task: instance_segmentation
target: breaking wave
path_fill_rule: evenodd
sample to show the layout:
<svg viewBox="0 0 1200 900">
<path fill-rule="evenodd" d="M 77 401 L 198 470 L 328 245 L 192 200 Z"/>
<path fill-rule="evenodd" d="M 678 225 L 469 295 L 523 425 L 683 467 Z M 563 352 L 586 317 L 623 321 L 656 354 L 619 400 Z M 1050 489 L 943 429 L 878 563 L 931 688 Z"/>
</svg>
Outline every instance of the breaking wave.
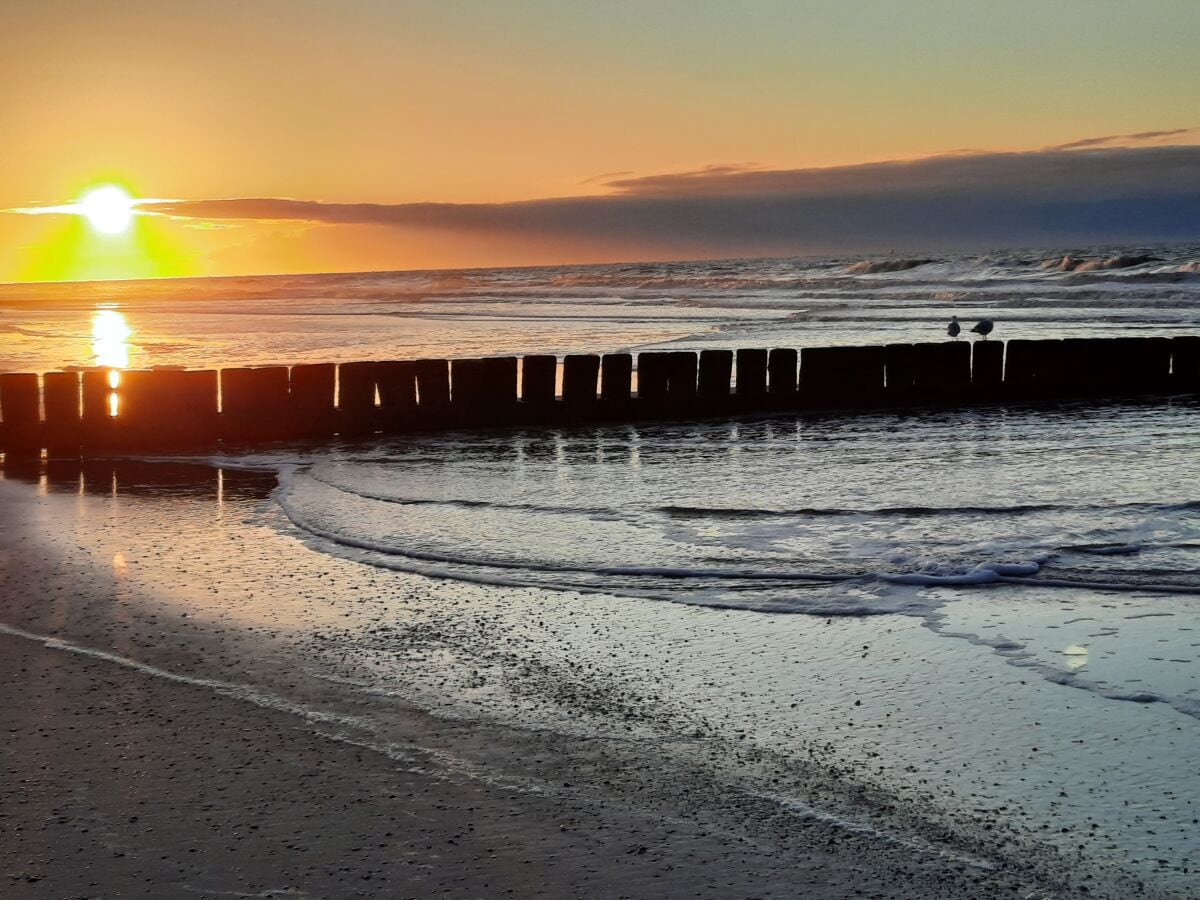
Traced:
<svg viewBox="0 0 1200 900">
<path fill-rule="evenodd" d="M 865 260 L 849 265 L 845 271 L 849 274 L 855 275 L 862 274 L 874 274 L 906 271 L 935 262 L 933 258 L 916 258 L 912 259 Z"/>
</svg>

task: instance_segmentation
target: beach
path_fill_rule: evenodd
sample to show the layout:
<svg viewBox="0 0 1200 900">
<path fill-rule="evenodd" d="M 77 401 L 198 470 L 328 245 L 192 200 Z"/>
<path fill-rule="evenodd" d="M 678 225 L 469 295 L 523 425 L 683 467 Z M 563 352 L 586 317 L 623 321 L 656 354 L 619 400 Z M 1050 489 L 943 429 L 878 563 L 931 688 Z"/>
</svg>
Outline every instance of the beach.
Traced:
<svg viewBox="0 0 1200 900">
<path fill-rule="evenodd" d="M 1013 404 L 720 420 L 462 431 L 211 448 L 195 455 L 6 462 L 0 473 L 0 635 L 5 647 L 5 872 L 26 896 L 110 896 L 173 884 L 181 895 L 418 896 L 567 896 L 1192 897 L 1200 858 L 1200 573 L 1200 408 L 1191 397 L 1040 406 Z M 5 369 L 43 370 L 104 359 L 109 367 L 216 366 L 538 350 L 559 352 L 866 343 L 928 339 L 935 308 L 953 302 L 961 315 L 994 316 L 1003 337 L 1190 333 L 1196 325 L 1194 250 L 1174 248 L 1143 255 L 1096 249 L 1085 267 L 1045 266 L 1052 253 L 918 261 L 784 260 L 47 287 L 0 299 Z"/>
<path fill-rule="evenodd" d="M 915 617 L 837 615 L 822 619 L 479 583 L 398 571 L 327 551 L 280 515 L 278 477 L 269 470 L 162 461 L 99 463 L 4 478 L 1 590 L 9 692 L 5 767 L 15 776 L 6 803 L 6 872 L 38 877 L 28 896 L 64 896 L 85 874 L 98 897 L 139 884 L 186 884 L 188 892 L 303 890 L 310 896 L 493 896 L 495 887 L 550 896 L 1087 896 L 1185 896 L 1189 879 L 1189 731 L 1169 704 L 1118 702 L 1048 681 L 985 645 L 966 655 Z M 1098 812 L 1131 799 L 1172 855 L 1164 866 L 1147 859 L 1158 885 L 1113 848 L 1120 839 Z M 441 846 L 437 863 L 412 857 Z"/>
<path fill-rule="evenodd" d="M 389 702 L 386 730 L 366 724 L 366 703 L 340 707 L 293 669 L 280 680 L 250 654 L 269 655 L 273 627 L 261 622 L 248 635 L 230 623 L 230 609 L 268 584 L 252 575 L 267 555 L 231 538 L 228 567 L 247 573 L 239 585 L 218 574 L 203 584 L 162 558 L 171 537 L 162 534 L 101 569 L 88 558 L 122 540 L 90 531 L 98 515 L 119 519 L 121 501 L 58 494 L 5 480 L 0 554 L 4 625 L 0 631 L 4 784 L 0 800 L 5 896 L 37 898 L 130 896 L 465 897 L 519 896 L 584 897 L 903 897 L 1030 896 L 1041 881 L 1032 874 L 997 871 L 952 853 L 910 846 L 741 795 L 682 764 L 664 779 L 648 754 L 625 741 L 592 740 L 432 716 L 405 703 Z M 321 589 L 301 566 L 287 594 Z M 193 604 L 196 592 L 210 594 L 208 605 Z"/>
</svg>

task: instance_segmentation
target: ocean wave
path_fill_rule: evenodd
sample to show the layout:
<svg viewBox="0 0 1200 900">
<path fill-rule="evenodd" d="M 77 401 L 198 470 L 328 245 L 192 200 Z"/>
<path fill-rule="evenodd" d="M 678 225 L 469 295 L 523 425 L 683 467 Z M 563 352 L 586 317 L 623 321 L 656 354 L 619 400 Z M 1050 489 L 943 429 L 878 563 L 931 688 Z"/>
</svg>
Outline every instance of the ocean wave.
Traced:
<svg viewBox="0 0 1200 900">
<path fill-rule="evenodd" d="M 888 273 L 905 271 L 936 262 L 933 258 L 912 258 L 910 259 L 865 260 L 849 265 L 845 270 L 847 274 L 854 275 Z"/>
<path fill-rule="evenodd" d="M 1104 258 L 1075 257 L 1070 255 L 1045 260 L 1040 264 L 1040 269 L 1067 272 L 1082 272 L 1128 268 L 1163 261 L 1161 257 L 1145 254 L 1120 254 Z"/>
<path fill-rule="evenodd" d="M 607 518 L 641 517 L 648 513 L 679 519 L 753 520 L 758 519 L 846 517 L 917 518 L 944 516 L 1021 516 L 1046 512 L 1102 512 L 1120 510 L 1175 511 L 1200 509 L 1200 499 L 1171 503 L 1135 502 L 1120 504 L 1035 503 L 1000 505 L 926 506 L 766 508 L 762 507 L 713 507 L 686 505 L 661 505 L 635 509 L 597 505 L 558 505 L 469 498 L 443 498 L 413 497 L 376 491 L 331 479 L 313 470 L 309 470 L 304 474 L 312 480 L 346 494 L 368 500 L 399 505 L 434 506 L 468 509 L 489 509 L 562 515 L 603 516 Z"/>
<path fill-rule="evenodd" d="M 974 564 L 943 564 L 922 570 L 904 571 L 873 570 L 869 562 L 855 570 L 778 569 L 736 565 L 723 567 L 659 564 L 626 564 L 592 565 L 524 558 L 506 559 L 460 551 L 423 549 L 404 545 L 400 536 L 381 539 L 341 531 L 314 522 L 290 497 L 292 479 L 283 478 L 274 498 L 294 528 L 335 546 L 373 554 L 375 558 L 355 557 L 360 561 L 431 577 L 475 583 L 666 600 L 685 604 L 818 615 L 926 614 L 934 602 L 896 596 L 880 596 L 868 603 L 856 598 L 848 604 L 832 598 L 798 595 L 785 588 L 811 588 L 818 585 L 890 585 L 922 588 L 1012 586 L 1128 593 L 1149 592 L 1200 596 L 1200 584 L 1153 578 L 1158 572 L 1133 573 L 1133 578 L 1064 577 L 1046 573 L 1044 568 L 1065 550 L 1097 551 L 1099 555 L 1120 545 L 1087 545 L 1044 550 L 1018 561 L 987 561 Z"/>
</svg>

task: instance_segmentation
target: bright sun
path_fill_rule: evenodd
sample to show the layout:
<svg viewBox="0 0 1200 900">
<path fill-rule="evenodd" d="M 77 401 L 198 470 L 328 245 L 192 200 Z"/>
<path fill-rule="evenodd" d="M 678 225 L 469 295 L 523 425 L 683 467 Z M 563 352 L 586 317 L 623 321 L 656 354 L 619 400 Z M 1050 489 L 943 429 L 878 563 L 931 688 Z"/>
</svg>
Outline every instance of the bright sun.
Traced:
<svg viewBox="0 0 1200 900">
<path fill-rule="evenodd" d="M 91 191 L 82 197 L 76 205 L 78 212 L 83 215 L 94 229 L 105 234 L 117 234 L 126 231 L 132 222 L 134 201 L 122 188 L 115 186 L 105 186 Z"/>
</svg>

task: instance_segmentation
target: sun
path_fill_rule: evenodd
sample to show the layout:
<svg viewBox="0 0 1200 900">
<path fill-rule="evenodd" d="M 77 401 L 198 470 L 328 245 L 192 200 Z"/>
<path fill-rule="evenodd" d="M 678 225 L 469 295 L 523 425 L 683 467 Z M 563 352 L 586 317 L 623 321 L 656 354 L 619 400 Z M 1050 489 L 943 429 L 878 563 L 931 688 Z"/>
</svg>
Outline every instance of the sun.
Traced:
<svg viewBox="0 0 1200 900">
<path fill-rule="evenodd" d="M 134 202 L 128 193 L 118 186 L 110 185 L 92 190 L 82 197 L 75 206 L 77 211 L 84 216 L 95 230 L 104 234 L 114 235 L 126 231 L 132 222 Z"/>
</svg>

